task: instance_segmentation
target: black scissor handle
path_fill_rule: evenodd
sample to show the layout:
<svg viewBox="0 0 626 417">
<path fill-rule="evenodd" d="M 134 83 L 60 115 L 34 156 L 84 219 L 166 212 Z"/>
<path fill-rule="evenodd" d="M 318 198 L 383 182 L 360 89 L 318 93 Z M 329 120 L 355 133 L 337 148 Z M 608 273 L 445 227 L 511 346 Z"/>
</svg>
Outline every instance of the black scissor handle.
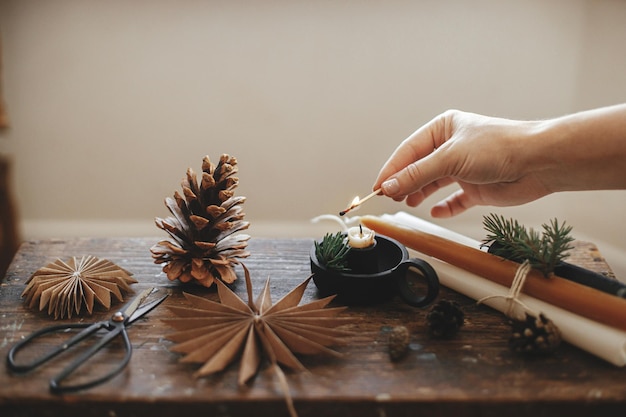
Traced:
<svg viewBox="0 0 626 417">
<path fill-rule="evenodd" d="M 106 322 L 102 323 L 66 324 L 47 327 L 39 330 L 32 333 L 16 344 L 9 350 L 7 357 L 7 365 L 10 370 L 16 373 L 24 373 L 32 371 L 76 344 L 90 336 L 105 326 Z M 66 341 L 64 343 L 36 358 L 32 362 L 22 364 L 18 363 L 15 358 L 17 352 L 28 346 L 39 338 L 48 334 L 59 333 L 74 329 L 80 329 L 84 329 Z"/>
<path fill-rule="evenodd" d="M 91 324 L 71 324 L 53 326 L 42 329 L 31 334 L 11 348 L 7 356 L 7 365 L 10 370 L 16 373 L 25 373 L 33 370 L 75 345 L 93 335 L 104 328 L 109 332 L 91 346 L 62 370 L 59 374 L 50 380 L 49 385 L 51 392 L 55 393 L 72 392 L 92 387 L 106 381 L 119 373 L 129 363 L 132 353 L 132 346 L 127 334 L 124 322 L 103 321 Z M 84 364 L 95 354 L 121 333 L 126 351 L 125 355 L 118 365 L 111 371 L 104 375 L 82 383 L 72 384 L 62 384 L 70 375 Z M 47 334 L 56 333 L 79 328 L 84 329 L 60 345 L 29 363 L 23 364 L 18 363 L 15 359 L 16 353 L 37 339 Z"/>
<path fill-rule="evenodd" d="M 124 369 L 130 361 L 132 354 L 132 347 L 124 323 L 116 323 L 114 329 L 109 331 L 106 335 L 71 363 L 59 374 L 50 380 L 49 385 L 51 392 L 56 393 L 73 392 L 93 387 L 102 383 L 114 377 Z M 89 358 L 117 337 L 121 333 L 125 348 L 125 355 L 115 368 L 106 374 L 82 383 L 72 384 L 60 384 L 76 370 L 88 362 Z"/>
</svg>

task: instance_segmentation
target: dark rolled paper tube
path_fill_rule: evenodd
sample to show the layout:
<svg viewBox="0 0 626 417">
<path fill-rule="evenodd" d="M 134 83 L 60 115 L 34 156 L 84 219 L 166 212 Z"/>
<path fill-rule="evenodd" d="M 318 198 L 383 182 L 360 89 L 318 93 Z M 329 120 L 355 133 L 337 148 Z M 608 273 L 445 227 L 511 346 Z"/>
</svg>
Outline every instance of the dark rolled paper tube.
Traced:
<svg viewBox="0 0 626 417">
<path fill-rule="evenodd" d="M 596 272 L 565 262 L 561 262 L 555 267 L 554 272 L 557 275 L 577 283 L 588 286 L 607 293 L 615 295 L 622 298 L 626 298 L 626 284 L 616 279 L 611 278 Z"/>
<path fill-rule="evenodd" d="M 626 298 L 626 284 L 620 281 L 582 267 L 565 262 L 561 262 L 554 268 L 554 274 L 558 276 L 612 295 L 615 295 L 622 298 Z M 488 252 L 519 263 L 521 261 L 512 257 L 507 256 L 502 252 L 500 244 L 492 243 L 488 248 Z"/>
</svg>

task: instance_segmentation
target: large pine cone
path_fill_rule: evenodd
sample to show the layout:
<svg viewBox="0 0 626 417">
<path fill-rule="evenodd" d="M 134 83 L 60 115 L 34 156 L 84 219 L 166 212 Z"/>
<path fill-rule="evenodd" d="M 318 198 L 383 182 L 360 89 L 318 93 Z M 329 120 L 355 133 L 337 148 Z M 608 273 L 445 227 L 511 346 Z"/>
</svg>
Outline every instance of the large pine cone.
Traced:
<svg viewBox="0 0 626 417">
<path fill-rule="evenodd" d="M 208 156 L 203 157 L 201 181 L 199 185 L 195 174 L 190 167 L 181 184 L 183 196 L 175 191 L 174 198 L 166 197 L 165 203 L 173 217 L 155 218 L 156 226 L 167 232 L 171 238 L 159 242 L 150 249 L 155 263 L 164 264 L 163 269 L 169 279 L 185 282 L 195 280 L 203 286 L 210 287 L 216 278 L 231 284 L 236 278 L 233 266 L 239 262 L 236 258 L 244 258 L 250 255 L 246 248 L 250 235 L 234 233 L 249 228 L 249 222 L 243 220 L 244 216 L 242 205 L 245 200 L 244 196 L 234 197 L 234 190 L 238 184 L 238 178 L 233 176 L 238 171 L 236 158 L 223 154 L 217 166 L 211 163 Z"/>
</svg>

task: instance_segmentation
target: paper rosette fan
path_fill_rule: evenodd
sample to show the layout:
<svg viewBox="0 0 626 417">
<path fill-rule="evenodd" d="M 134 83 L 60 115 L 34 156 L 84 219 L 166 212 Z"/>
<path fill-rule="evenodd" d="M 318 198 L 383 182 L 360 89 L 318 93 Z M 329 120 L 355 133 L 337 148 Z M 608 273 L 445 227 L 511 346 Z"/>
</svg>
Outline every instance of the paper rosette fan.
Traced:
<svg viewBox="0 0 626 417">
<path fill-rule="evenodd" d="M 180 362 L 203 364 L 194 375 L 200 377 L 220 372 L 240 357 L 238 383 L 243 386 L 257 373 L 262 357 L 266 358 L 280 379 L 288 401 L 291 407 L 286 381 L 279 365 L 283 365 L 294 370 L 305 370 L 302 364 L 294 354 L 327 354 L 338 356 L 340 354 L 328 346 L 341 344 L 353 333 L 336 327 L 349 323 L 352 319 L 336 316 L 347 307 L 325 308 L 335 296 L 328 297 L 298 306 L 311 276 L 274 304 L 271 299 L 269 277 L 256 301 L 253 300 L 251 280 L 248 269 L 242 264 L 244 269 L 248 298 L 247 304 L 220 281 L 216 281 L 220 303 L 186 293 L 185 297 L 191 303 L 191 307 L 167 306 L 178 318 L 163 320 L 177 331 L 165 337 L 176 343 L 170 350 L 187 355 Z"/>
<path fill-rule="evenodd" d="M 236 158 L 223 154 L 217 165 L 211 163 L 208 156 L 203 157 L 201 180 L 199 184 L 193 170 L 189 168 L 181 184 L 183 196 L 176 191 L 173 198 L 167 196 L 165 203 L 172 216 L 165 218 L 155 218 L 156 226 L 170 234 L 170 238 L 159 242 L 150 249 L 155 263 L 164 264 L 163 269 L 169 279 L 185 282 L 196 282 L 209 288 L 217 279 L 231 284 L 237 277 L 232 267 L 239 262 L 236 258 L 244 258 L 250 255 L 246 248 L 250 235 L 236 233 L 249 227 L 249 222 L 243 220 L 244 216 L 242 206 L 246 197 L 234 196 L 234 190 L 238 184 L 238 178 L 234 176 L 238 171 Z"/>
<path fill-rule="evenodd" d="M 85 256 L 79 259 L 73 257 L 66 262 L 59 259 L 36 271 L 27 282 L 27 286 L 22 294 L 31 309 L 37 307 L 41 311 L 47 307 L 47 313 L 56 319 L 66 317 L 71 318 L 74 313 L 78 315 L 84 307 L 90 315 L 93 311 L 95 303 L 107 309 L 111 308 L 112 294 L 118 302 L 123 300 L 122 291 L 131 292 L 130 284 L 138 283 L 129 272 L 110 261 L 92 256 Z"/>
</svg>

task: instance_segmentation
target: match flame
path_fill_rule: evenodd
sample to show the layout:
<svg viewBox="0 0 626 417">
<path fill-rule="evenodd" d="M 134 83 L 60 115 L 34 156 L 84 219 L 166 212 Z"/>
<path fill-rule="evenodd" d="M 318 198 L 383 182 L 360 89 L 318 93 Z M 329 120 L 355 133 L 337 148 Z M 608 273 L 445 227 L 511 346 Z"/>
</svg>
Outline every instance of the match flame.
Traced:
<svg viewBox="0 0 626 417">
<path fill-rule="evenodd" d="M 353 199 L 351 204 L 350 205 L 347 209 L 340 212 L 340 216 L 344 215 L 348 212 L 358 207 L 364 202 L 373 197 L 380 194 L 382 190 L 378 189 L 373 192 L 361 200 L 359 196 L 357 196 Z"/>
</svg>

